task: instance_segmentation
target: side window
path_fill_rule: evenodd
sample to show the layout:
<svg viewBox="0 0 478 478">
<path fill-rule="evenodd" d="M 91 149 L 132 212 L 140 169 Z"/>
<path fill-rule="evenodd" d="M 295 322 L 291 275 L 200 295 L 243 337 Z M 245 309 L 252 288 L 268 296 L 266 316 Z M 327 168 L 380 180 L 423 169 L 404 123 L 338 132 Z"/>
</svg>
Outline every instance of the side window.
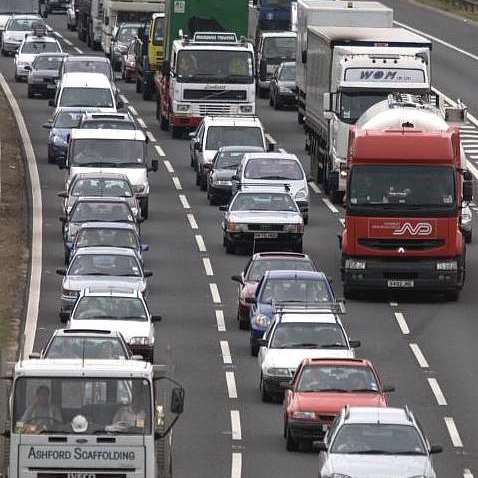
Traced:
<svg viewBox="0 0 478 478">
<path fill-rule="evenodd" d="M 264 337 L 269 343 L 269 341 L 272 337 L 274 334 L 275 327 L 276 323 L 275 321 L 271 321 L 268 326 L 264 335 Z"/>
<path fill-rule="evenodd" d="M 247 277 L 248 273 L 252 263 L 252 257 L 248 262 L 243 271 L 244 278 L 245 277 Z"/>
</svg>

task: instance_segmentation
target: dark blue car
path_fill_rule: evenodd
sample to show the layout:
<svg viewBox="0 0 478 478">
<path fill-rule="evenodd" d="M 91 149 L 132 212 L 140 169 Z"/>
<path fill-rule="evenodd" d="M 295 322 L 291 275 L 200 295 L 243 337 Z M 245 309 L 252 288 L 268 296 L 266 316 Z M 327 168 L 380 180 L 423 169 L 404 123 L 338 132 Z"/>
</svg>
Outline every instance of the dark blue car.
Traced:
<svg viewBox="0 0 478 478">
<path fill-rule="evenodd" d="M 250 312 L 250 327 L 251 333 L 250 337 L 251 353 L 255 357 L 259 351 L 258 339 L 262 338 L 265 331 L 271 322 L 274 305 L 282 302 L 312 303 L 329 303 L 335 301 L 334 293 L 326 276 L 322 272 L 277 270 L 266 272 L 259 283 L 255 297 L 248 299 L 251 303 Z"/>
</svg>

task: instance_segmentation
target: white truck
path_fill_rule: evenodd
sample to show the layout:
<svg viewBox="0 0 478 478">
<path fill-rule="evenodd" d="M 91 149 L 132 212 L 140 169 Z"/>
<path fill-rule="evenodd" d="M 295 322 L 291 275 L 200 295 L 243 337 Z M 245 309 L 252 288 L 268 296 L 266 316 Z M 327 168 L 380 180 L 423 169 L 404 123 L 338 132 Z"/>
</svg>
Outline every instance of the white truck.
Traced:
<svg viewBox="0 0 478 478">
<path fill-rule="evenodd" d="M 392 91 L 428 96 L 431 91 L 431 41 L 408 30 L 397 28 L 309 27 L 308 31 L 306 99 L 305 120 L 306 145 L 311 157 L 311 174 L 316 181 L 321 183 L 334 202 L 341 202 L 346 188 L 347 176 L 346 161 L 350 126 L 372 105 L 386 98 Z"/>
<path fill-rule="evenodd" d="M 95 50 L 99 50 L 101 48 L 103 13 L 103 0 L 78 0 L 78 6 L 77 27 L 78 37 L 81 41 L 85 41 L 87 45 Z"/>
<path fill-rule="evenodd" d="M 308 26 L 332 26 L 355 27 L 393 27 L 393 10 L 376 1 L 343 1 L 321 0 L 298 0 L 297 5 L 297 66 L 296 81 L 297 85 L 298 123 L 302 125 L 305 113 L 307 70 L 306 56 L 308 39 Z"/>
<path fill-rule="evenodd" d="M 15 365 L 9 403 L 9 424 L 2 434 L 10 440 L 9 466 L 4 475 L 10 478 L 44 477 L 67 478 L 81 477 L 162 478 L 171 477 L 171 436 L 169 432 L 184 409 L 184 389 L 174 380 L 165 375 L 165 367 L 135 360 L 39 359 L 19 362 Z M 166 398 L 166 388 L 171 390 L 171 399 Z"/>
<path fill-rule="evenodd" d="M 104 16 L 102 26 L 102 32 L 101 45 L 103 50 L 107 56 L 111 56 L 111 48 L 112 36 L 120 24 L 125 22 L 138 23 L 145 23 L 151 16 L 154 12 L 164 12 L 164 0 L 104 0 Z"/>
</svg>

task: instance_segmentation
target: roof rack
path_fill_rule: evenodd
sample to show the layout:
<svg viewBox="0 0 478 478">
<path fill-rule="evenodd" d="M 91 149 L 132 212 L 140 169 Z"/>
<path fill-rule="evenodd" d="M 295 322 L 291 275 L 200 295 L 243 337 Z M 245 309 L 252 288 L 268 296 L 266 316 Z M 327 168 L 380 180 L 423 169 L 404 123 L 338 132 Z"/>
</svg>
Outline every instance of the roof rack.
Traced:
<svg viewBox="0 0 478 478">
<path fill-rule="evenodd" d="M 279 314 L 281 315 L 285 313 L 292 314 L 302 314 L 305 312 L 309 313 L 328 314 L 346 314 L 345 302 L 342 300 L 339 300 L 332 302 L 290 302 L 285 301 L 281 302 L 273 302 L 272 306 L 274 314 Z"/>
</svg>

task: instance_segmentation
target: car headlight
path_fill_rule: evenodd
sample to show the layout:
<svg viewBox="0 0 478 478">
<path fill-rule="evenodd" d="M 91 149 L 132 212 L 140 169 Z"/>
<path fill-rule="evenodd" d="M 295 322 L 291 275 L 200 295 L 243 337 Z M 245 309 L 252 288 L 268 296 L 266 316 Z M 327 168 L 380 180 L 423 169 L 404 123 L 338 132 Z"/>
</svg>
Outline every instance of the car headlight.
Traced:
<svg viewBox="0 0 478 478">
<path fill-rule="evenodd" d="M 62 294 L 65 298 L 70 299 L 76 299 L 79 295 L 79 291 L 77 290 L 63 289 Z"/>
<path fill-rule="evenodd" d="M 227 232 L 246 232 L 246 224 L 238 223 L 231 219 L 229 219 L 227 223 L 227 227 L 226 228 Z"/>
<path fill-rule="evenodd" d="M 304 227 L 303 223 L 300 223 L 296 224 L 290 224 L 284 225 L 283 230 L 284 232 L 291 233 L 303 233 L 304 231 Z"/>
<path fill-rule="evenodd" d="M 240 109 L 241 113 L 253 113 L 253 106 L 251 105 L 240 105 Z"/>
<path fill-rule="evenodd" d="M 28 65 L 28 63 L 23 61 L 17 61 L 17 64 L 16 62 L 17 67 L 23 68 Z"/>
<path fill-rule="evenodd" d="M 363 259 L 356 259 L 350 258 L 345 260 L 345 268 L 348 269 L 358 270 L 362 270 L 366 269 L 366 261 Z"/>
<path fill-rule="evenodd" d="M 144 192 L 146 188 L 146 186 L 144 185 L 133 185 L 133 192 L 136 194 L 140 194 Z"/>
<path fill-rule="evenodd" d="M 437 262 L 436 267 L 437 270 L 442 271 L 457 271 L 458 267 L 458 264 L 456 260 L 451 260 L 453 261 L 443 261 Z"/>
<path fill-rule="evenodd" d="M 270 368 L 266 368 L 264 371 L 265 375 L 270 376 L 286 377 L 290 377 L 289 369 L 287 368 L 276 368 L 272 367 Z"/>
<path fill-rule="evenodd" d="M 315 412 L 309 411 L 295 411 L 291 414 L 293 418 L 309 420 L 313 420 L 317 417 L 316 416 Z"/>
<path fill-rule="evenodd" d="M 144 337 L 139 336 L 137 337 L 132 337 L 129 342 L 131 346 L 132 345 L 151 345 L 151 340 L 149 337 L 143 336 Z"/>
<path fill-rule="evenodd" d="M 258 314 L 253 318 L 253 322 L 256 327 L 262 329 L 266 329 L 269 324 L 271 319 L 266 315 L 262 314 Z"/>
<path fill-rule="evenodd" d="M 178 103 L 177 106 L 177 112 L 188 112 L 190 109 L 191 105 L 189 104 Z"/>
<path fill-rule="evenodd" d="M 308 192 L 306 188 L 302 188 L 296 193 L 295 198 L 296 201 L 303 201 L 308 199 Z"/>
</svg>

